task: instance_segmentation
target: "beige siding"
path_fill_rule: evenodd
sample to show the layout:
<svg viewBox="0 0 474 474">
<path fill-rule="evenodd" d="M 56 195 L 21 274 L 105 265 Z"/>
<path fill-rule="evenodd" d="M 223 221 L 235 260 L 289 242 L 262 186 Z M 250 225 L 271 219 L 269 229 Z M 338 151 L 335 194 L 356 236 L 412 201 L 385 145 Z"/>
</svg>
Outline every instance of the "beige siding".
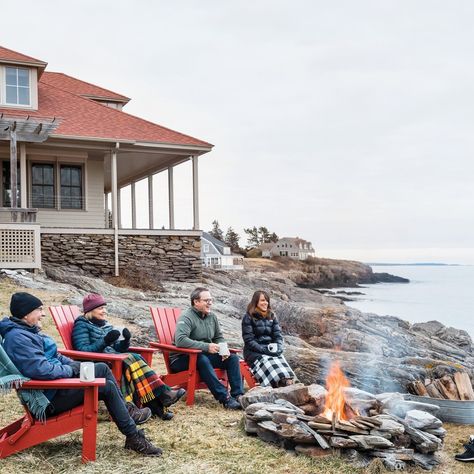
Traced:
<svg viewBox="0 0 474 474">
<path fill-rule="evenodd" d="M 104 228 L 105 219 L 104 200 L 104 178 L 103 161 L 88 160 L 84 167 L 86 172 L 85 183 L 86 190 L 85 194 L 86 202 L 86 210 L 65 210 L 39 209 L 37 216 L 37 222 L 45 227 L 95 228 Z"/>
</svg>

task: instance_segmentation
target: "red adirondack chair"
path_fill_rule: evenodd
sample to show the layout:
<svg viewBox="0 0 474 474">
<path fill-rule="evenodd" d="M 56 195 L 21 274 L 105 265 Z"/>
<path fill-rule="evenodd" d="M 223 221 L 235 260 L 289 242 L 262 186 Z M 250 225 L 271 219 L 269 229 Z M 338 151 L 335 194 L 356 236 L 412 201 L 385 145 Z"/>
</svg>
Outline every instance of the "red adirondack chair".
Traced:
<svg viewBox="0 0 474 474">
<path fill-rule="evenodd" d="M 65 349 L 58 349 L 62 354 L 76 360 L 87 360 L 99 362 L 106 362 L 111 366 L 111 370 L 116 380 L 120 382 L 122 374 L 122 362 L 127 356 L 127 354 L 116 354 L 102 353 L 78 351 L 73 349 L 72 340 L 72 331 L 75 319 L 82 313 L 76 305 L 64 305 L 62 306 L 50 306 L 49 310 L 63 342 Z M 130 346 L 129 351 L 140 354 L 150 367 L 151 366 L 153 353 L 157 351 L 156 349 L 142 347 Z"/>
<path fill-rule="evenodd" d="M 4 428 L 0 429 L 0 460 L 10 455 L 67 433 L 82 429 L 82 462 L 95 461 L 96 457 L 96 442 L 98 399 L 98 387 L 105 384 L 105 379 L 100 378 L 90 382 L 83 382 L 76 378 L 70 379 L 60 379 L 48 381 L 40 380 L 33 380 L 23 383 L 22 388 L 27 389 L 84 389 L 84 404 L 55 417 L 49 418 L 43 423 L 35 419 L 24 404 L 25 415 Z"/>
<path fill-rule="evenodd" d="M 173 339 L 176 328 L 176 323 L 182 311 L 178 308 L 166 308 L 150 307 L 152 318 L 158 337 L 159 342 L 151 342 L 149 346 L 161 349 L 168 374 L 162 376 L 164 382 L 173 387 L 177 386 L 187 389 L 186 405 L 194 405 L 195 390 L 200 389 L 207 389 L 206 384 L 200 380 L 199 374 L 196 367 L 197 359 L 197 355 L 202 351 L 194 349 L 178 348 L 173 345 Z M 170 352 L 177 352 L 183 354 L 189 355 L 189 368 L 185 371 L 174 373 L 172 372 L 170 366 Z M 245 361 L 241 360 L 240 367 L 242 375 L 250 388 L 256 385 L 255 381 Z M 227 385 L 227 376 L 225 370 L 219 369 L 215 369 L 217 377 Z M 231 352 L 240 352 L 235 349 L 230 349 Z"/>
</svg>

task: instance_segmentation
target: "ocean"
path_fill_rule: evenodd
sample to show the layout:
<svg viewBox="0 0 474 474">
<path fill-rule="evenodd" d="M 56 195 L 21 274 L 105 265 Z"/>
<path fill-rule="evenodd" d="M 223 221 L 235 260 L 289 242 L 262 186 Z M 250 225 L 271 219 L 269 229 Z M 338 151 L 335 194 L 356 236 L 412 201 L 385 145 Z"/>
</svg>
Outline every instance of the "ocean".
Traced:
<svg viewBox="0 0 474 474">
<path fill-rule="evenodd" d="M 466 330 L 474 341 L 474 322 L 472 302 L 472 296 L 474 288 L 474 266 L 455 266 L 443 265 L 437 266 L 415 265 L 398 265 L 390 266 L 375 265 L 371 267 L 374 272 L 380 273 L 384 272 L 408 278 L 411 283 L 382 283 L 366 285 L 359 289 L 350 288 L 346 291 L 362 291 L 364 295 L 348 295 L 357 301 L 346 302 L 346 305 L 356 308 L 364 312 L 369 312 L 381 315 L 390 315 L 399 317 L 412 323 L 436 320 L 447 326 Z"/>
</svg>

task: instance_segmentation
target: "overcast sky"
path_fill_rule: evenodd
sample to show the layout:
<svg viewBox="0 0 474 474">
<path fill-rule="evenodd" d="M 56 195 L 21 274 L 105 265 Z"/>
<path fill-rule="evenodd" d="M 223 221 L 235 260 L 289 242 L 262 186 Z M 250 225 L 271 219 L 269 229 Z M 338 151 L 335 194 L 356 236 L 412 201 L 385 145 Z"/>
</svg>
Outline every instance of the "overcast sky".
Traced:
<svg viewBox="0 0 474 474">
<path fill-rule="evenodd" d="M 209 230 L 213 219 L 217 219 L 225 231 L 230 225 L 243 236 L 243 227 L 264 225 L 281 236 L 298 236 L 312 241 L 319 255 L 375 261 L 439 261 L 474 263 L 474 28 L 474 5 L 472 1 L 377 0 L 239 1 L 89 0 L 49 1 L 26 0 L 2 4 L 0 45 L 49 62 L 47 70 L 63 72 L 132 97 L 128 112 L 213 143 L 216 149 L 200 159 L 200 194 L 201 228 Z M 179 166 L 177 225 L 186 229 L 192 227 L 190 165 Z"/>
</svg>

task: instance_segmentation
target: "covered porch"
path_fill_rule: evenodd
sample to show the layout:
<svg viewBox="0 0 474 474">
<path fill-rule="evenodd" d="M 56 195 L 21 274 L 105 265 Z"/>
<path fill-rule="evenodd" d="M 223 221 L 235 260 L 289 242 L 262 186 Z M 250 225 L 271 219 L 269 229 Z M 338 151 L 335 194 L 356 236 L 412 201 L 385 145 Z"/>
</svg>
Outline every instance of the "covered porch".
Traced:
<svg viewBox="0 0 474 474">
<path fill-rule="evenodd" d="M 73 266 L 67 246 L 74 247 L 79 267 L 91 271 L 94 264 L 107 268 L 106 273 L 119 275 L 121 265 L 130 265 L 134 258 L 140 236 L 147 242 L 143 245 L 159 249 L 154 254 L 148 251 L 148 257 L 162 260 L 169 252 L 180 260 L 181 270 L 188 265 L 190 278 L 195 279 L 200 246 L 199 215 L 199 188 L 198 169 L 199 157 L 211 150 L 212 146 L 181 145 L 123 140 L 98 140 L 56 137 L 51 132 L 44 141 L 11 140 L 11 135 L 0 137 L 1 184 L 0 229 L 0 268 L 41 268 L 41 262 L 67 261 Z M 181 166 L 190 166 L 192 171 L 189 187 L 192 191 L 192 221 L 187 229 L 175 229 L 175 168 Z M 167 182 L 167 206 L 160 209 L 161 218 L 166 211 L 167 223 L 157 222 L 156 179 L 158 175 Z M 27 230 L 33 242 L 28 249 L 37 249 L 28 255 L 14 242 Z M 79 240 L 85 245 L 82 249 L 86 256 L 96 249 L 101 247 L 107 257 L 107 264 L 95 253 L 93 258 L 79 258 L 80 250 L 73 244 Z M 146 214 L 147 226 L 137 225 L 139 214 Z M 14 263 L 14 250 L 21 250 Z M 186 264 L 185 252 L 189 254 L 189 265 Z M 166 273 L 170 273 L 170 264 L 166 263 Z M 142 254 L 140 260 L 143 265 L 146 254 Z M 10 126 L 19 121 L 11 118 Z M 131 218 L 127 220 L 122 217 L 127 213 Z M 130 249 L 125 257 L 124 247 Z M 187 271 L 181 271 L 181 279 Z M 36 129 L 41 121 L 36 120 Z"/>
</svg>

